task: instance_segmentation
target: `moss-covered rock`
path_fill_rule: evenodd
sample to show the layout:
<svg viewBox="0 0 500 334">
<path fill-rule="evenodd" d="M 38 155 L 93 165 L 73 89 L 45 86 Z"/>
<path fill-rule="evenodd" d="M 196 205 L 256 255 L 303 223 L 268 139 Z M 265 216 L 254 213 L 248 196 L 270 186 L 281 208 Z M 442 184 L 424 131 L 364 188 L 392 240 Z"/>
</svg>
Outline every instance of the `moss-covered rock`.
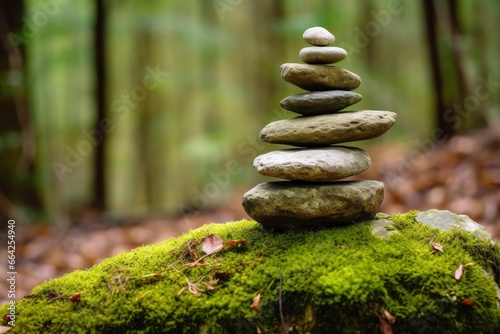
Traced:
<svg viewBox="0 0 500 334">
<path fill-rule="evenodd" d="M 500 246 L 456 228 L 445 232 L 432 228 L 417 221 L 415 212 L 384 217 L 398 233 L 390 233 L 384 239 L 373 235 L 369 222 L 327 229 L 275 232 L 263 229 L 258 223 L 246 220 L 232 223 L 207 225 L 179 237 L 158 244 L 141 247 L 105 260 L 89 269 L 77 271 L 43 283 L 16 303 L 15 326 L 8 333 L 246 333 L 287 331 L 301 333 L 377 333 L 380 325 L 391 326 L 396 333 L 500 333 L 500 311 L 497 293 L 500 274 Z M 217 238 L 203 239 L 214 234 L 223 239 L 224 247 L 217 243 Z M 216 251 L 206 257 L 202 250 L 203 246 Z M 462 276 L 454 274 L 461 264 L 463 269 Z M 7 304 L 0 308 L 1 314 L 7 314 Z"/>
</svg>

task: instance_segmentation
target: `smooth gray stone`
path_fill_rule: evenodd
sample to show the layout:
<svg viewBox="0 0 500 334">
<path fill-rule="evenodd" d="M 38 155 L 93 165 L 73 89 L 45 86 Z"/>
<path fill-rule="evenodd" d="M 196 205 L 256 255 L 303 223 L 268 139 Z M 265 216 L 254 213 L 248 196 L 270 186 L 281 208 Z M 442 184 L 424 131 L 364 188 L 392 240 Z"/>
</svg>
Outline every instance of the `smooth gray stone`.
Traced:
<svg viewBox="0 0 500 334">
<path fill-rule="evenodd" d="M 329 45 L 335 41 L 335 39 L 334 35 L 329 32 L 329 31 L 322 27 L 312 27 L 308 29 L 303 33 L 303 39 L 308 43 L 312 45 L 319 46 L 325 46 Z"/>
<path fill-rule="evenodd" d="M 482 226 L 474 221 L 469 217 L 465 215 L 459 215 L 447 210 L 442 210 L 432 209 L 417 214 L 416 220 L 429 226 L 435 228 L 445 231 L 451 230 L 453 228 L 459 228 L 460 230 L 464 230 L 471 233 L 476 237 L 484 239 L 493 243 L 495 242 L 491 234 Z"/>
<path fill-rule="evenodd" d="M 379 136 L 386 132 L 396 121 L 396 114 L 388 111 L 360 110 L 362 111 L 342 112 L 334 114 L 311 116 L 302 116 L 290 119 L 281 120 L 270 123 L 263 128 L 260 134 L 261 141 L 272 143 L 287 144 L 302 147 L 324 146 L 353 141 L 371 139 Z"/>
<path fill-rule="evenodd" d="M 360 86 L 361 80 L 358 75 L 343 68 L 335 66 L 316 65 L 293 63 L 286 63 L 281 65 L 280 71 L 283 79 L 303 89 L 311 91 L 342 90 L 353 90 Z"/>
<path fill-rule="evenodd" d="M 370 226 L 372 230 L 372 234 L 379 237 L 383 239 L 388 239 L 389 236 L 394 233 L 399 233 L 399 231 L 395 229 L 392 221 L 388 219 L 375 217 L 377 218 L 371 221 L 370 222 Z"/>
<path fill-rule="evenodd" d="M 281 178 L 289 180 L 303 181 L 324 182 L 333 181 L 359 174 L 369 168 L 371 163 L 370 158 L 366 152 L 359 148 L 339 146 L 307 149 L 290 149 L 273 151 L 256 157 L 253 164 L 259 173 L 263 175 Z"/>
<path fill-rule="evenodd" d="M 304 115 L 316 115 L 329 113 L 333 113 L 361 101 L 362 95 L 350 91 L 334 90 L 332 91 L 309 92 L 288 96 L 280 102 L 282 108 Z"/>
<path fill-rule="evenodd" d="M 322 226 L 335 226 L 373 218 L 378 210 L 384 195 L 384 183 L 377 181 L 365 180 L 363 181 L 339 181 L 331 183 L 314 183 L 291 181 L 272 182 L 264 183 L 258 185 L 244 194 L 242 204 L 248 215 L 263 225 L 283 229 Z"/>
<path fill-rule="evenodd" d="M 347 52 L 345 49 L 338 47 L 306 47 L 301 49 L 299 53 L 299 58 L 304 62 L 308 64 L 329 64 L 339 62 L 347 57 Z"/>
<path fill-rule="evenodd" d="M 476 237 L 483 239 L 495 244 L 495 240 L 489 232 L 481 225 L 472 220 L 471 218 L 465 215 L 459 215 L 447 210 L 430 209 L 432 210 L 417 212 L 416 221 L 442 231 L 448 231 L 454 228 L 471 233 Z M 372 229 L 372 234 L 380 237 L 384 239 L 387 239 L 389 235 L 400 232 L 394 227 L 394 223 L 390 220 L 391 216 L 383 214 L 379 214 L 374 220 L 370 221 L 370 226 Z"/>
</svg>

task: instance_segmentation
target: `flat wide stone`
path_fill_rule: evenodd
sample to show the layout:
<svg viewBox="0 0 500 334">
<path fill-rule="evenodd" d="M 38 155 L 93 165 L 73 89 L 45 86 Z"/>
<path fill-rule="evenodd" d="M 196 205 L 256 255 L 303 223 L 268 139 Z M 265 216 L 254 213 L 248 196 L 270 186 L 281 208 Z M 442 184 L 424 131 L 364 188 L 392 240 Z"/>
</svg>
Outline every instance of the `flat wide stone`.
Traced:
<svg viewBox="0 0 500 334">
<path fill-rule="evenodd" d="M 340 67 L 334 66 L 316 65 L 293 63 L 284 63 L 280 69 L 282 78 L 286 81 L 291 83 L 303 89 L 311 91 L 340 90 L 353 90 L 360 86 L 361 80 L 358 75 Z"/>
<path fill-rule="evenodd" d="M 329 64 L 339 62 L 347 57 L 347 52 L 345 49 L 338 47 L 305 47 L 299 51 L 299 56 L 302 61 L 308 64 Z"/>
<path fill-rule="evenodd" d="M 309 92 L 288 96 L 280 102 L 282 108 L 304 115 L 314 115 L 330 113 L 334 113 L 358 102 L 362 100 L 362 95 L 350 91 L 335 90 L 331 91 Z"/>
<path fill-rule="evenodd" d="M 292 181 L 271 182 L 259 184 L 243 195 L 243 206 L 248 215 L 263 225 L 283 229 L 288 229 L 321 226 L 333 226 L 351 223 L 359 220 L 372 219 L 378 210 L 384 196 L 384 186 L 382 182 L 366 180 L 362 181 L 339 181 L 331 183 L 312 183 Z"/>
<path fill-rule="evenodd" d="M 254 160 L 254 166 L 260 174 L 289 180 L 323 182 L 333 181 L 337 180 L 358 174 L 369 168 L 371 163 L 370 158 L 366 152 L 359 148 L 339 146 L 307 149 L 290 149 L 273 151 L 259 156 Z"/>
<path fill-rule="evenodd" d="M 371 139 L 379 136 L 386 132 L 396 121 L 396 114 L 388 111 L 360 110 L 362 111 L 345 112 L 341 112 L 334 114 L 311 116 L 303 116 L 290 119 L 281 120 L 270 123 L 263 128 L 260 134 L 260 139 L 265 142 L 276 143 L 307 147 L 323 146 L 353 141 Z"/>
</svg>

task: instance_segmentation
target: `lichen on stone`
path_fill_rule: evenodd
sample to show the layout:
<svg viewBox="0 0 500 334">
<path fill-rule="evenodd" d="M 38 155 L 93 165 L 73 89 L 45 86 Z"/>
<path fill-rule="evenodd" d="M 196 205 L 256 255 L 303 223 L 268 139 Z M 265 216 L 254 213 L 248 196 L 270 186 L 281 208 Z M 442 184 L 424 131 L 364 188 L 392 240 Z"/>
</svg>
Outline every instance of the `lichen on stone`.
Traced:
<svg viewBox="0 0 500 334">
<path fill-rule="evenodd" d="M 86 270 L 79 270 L 41 284 L 16 304 L 16 326 L 8 333 L 255 333 L 259 330 L 266 333 L 289 331 L 299 333 L 354 333 L 377 332 L 381 315 L 386 311 L 397 318 L 392 326 L 395 333 L 500 333 L 500 308 L 496 305 L 499 279 L 500 247 L 458 229 L 443 232 L 418 222 L 416 218 L 417 212 L 379 217 L 391 221 L 393 232 L 384 239 L 372 234 L 370 222 L 326 229 L 277 232 L 265 229 L 258 223 L 248 220 L 223 224 L 209 224 L 176 238 L 157 244 L 144 246 L 108 259 Z M 228 246 L 207 256 L 201 249 L 202 239 L 212 234 L 220 236 Z M 454 278 L 454 271 L 462 264 L 464 269 L 460 279 Z M 432 243 L 440 244 L 445 252 L 434 250 Z M 69 300 L 77 293 L 82 294 L 78 302 Z M 251 304 L 260 293 L 260 305 Z M 8 305 L 2 305 L 0 313 L 5 314 Z"/>
</svg>

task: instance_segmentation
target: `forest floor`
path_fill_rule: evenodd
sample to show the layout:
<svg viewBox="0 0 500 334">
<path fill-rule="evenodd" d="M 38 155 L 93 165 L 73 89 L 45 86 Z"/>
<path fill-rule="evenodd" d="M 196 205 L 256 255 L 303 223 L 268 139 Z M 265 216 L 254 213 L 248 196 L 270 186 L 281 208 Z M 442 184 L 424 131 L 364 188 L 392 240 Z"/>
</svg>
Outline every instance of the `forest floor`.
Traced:
<svg viewBox="0 0 500 334">
<path fill-rule="evenodd" d="M 385 199 L 379 211 L 386 213 L 405 212 L 411 210 L 446 209 L 459 214 L 465 214 L 484 226 L 500 242 L 500 133 L 492 130 L 482 130 L 466 135 L 457 136 L 444 144 L 436 145 L 429 140 L 418 142 L 412 148 L 383 144 L 365 148 L 372 160 L 372 168 L 355 178 L 380 180 L 385 183 Z M 50 228 L 46 226 L 16 226 L 16 262 L 17 276 L 16 297 L 19 298 L 44 281 L 78 269 L 88 268 L 108 257 L 147 244 L 159 242 L 210 222 L 224 222 L 248 218 L 241 206 L 241 196 L 247 189 L 242 189 L 223 207 L 174 218 L 151 218 L 110 225 L 105 218 L 89 213 L 70 228 Z M 0 249 L 0 258 L 7 258 L 6 249 Z M 0 304 L 6 302 L 6 295 L 1 295 Z"/>
</svg>

